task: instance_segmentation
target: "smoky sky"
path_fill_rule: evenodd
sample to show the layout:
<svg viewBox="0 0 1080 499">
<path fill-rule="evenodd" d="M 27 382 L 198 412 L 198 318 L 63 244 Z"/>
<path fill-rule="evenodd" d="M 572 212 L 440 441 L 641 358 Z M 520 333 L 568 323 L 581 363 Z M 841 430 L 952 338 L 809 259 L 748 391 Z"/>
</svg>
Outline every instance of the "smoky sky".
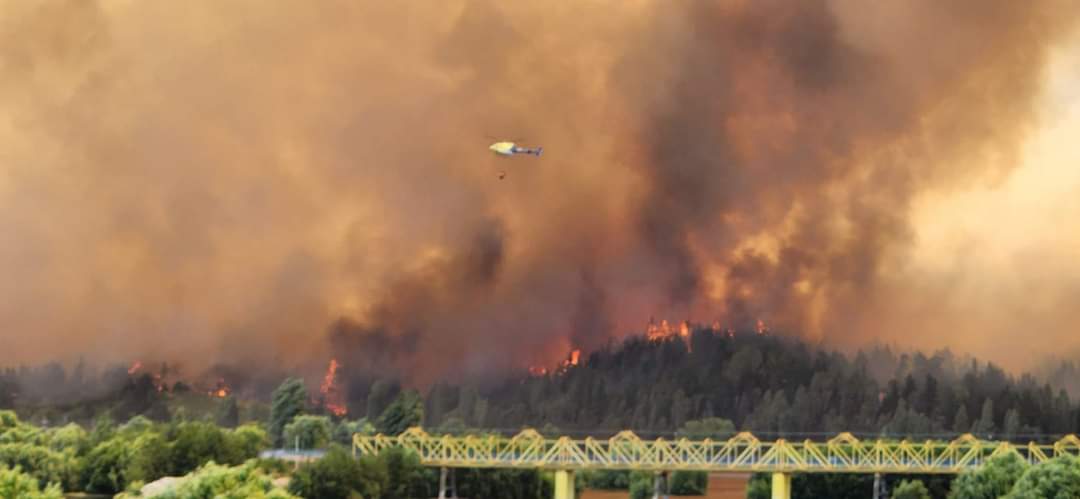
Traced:
<svg viewBox="0 0 1080 499">
<path fill-rule="evenodd" d="M 589 349 L 640 329 L 651 316 L 748 326 L 761 319 L 774 330 L 841 345 L 904 339 L 903 329 L 933 327 L 926 317 L 892 313 L 889 329 L 874 324 L 896 302 L 910 308 L 928 287 L 940 295 L 951 275 L 911 273 L 913 203 L 923 194 L 949 192 L 1010 173 L 1038 118 L 1036 107 L 1050 51 L 1074 31 L 1080 5 L 1070 1 L 1022 2 L 1003 0 L 874 3 L 851 0 L 678 2 L 395 2 L 355 1 L 97 2 L 48 0 L 0 6 L 0 274 L 0 362 L 17 363 L 59 358 L 158 359 L 210 364 L 302 366 L 341 357 L 346 366 L 387 364 L 415 383 L 557 361 L 571 348 Z M 494 158 L 486 145 L 505 138 L 545 149 L 542 157 Z M 971 332 L 953 327 L 939 333 L 960 347 Z M 938 305 L 932 312 L 954 316 L 960 312 Z M 1001 305 L 990 297 L 975 308 Z"/>
</svg>

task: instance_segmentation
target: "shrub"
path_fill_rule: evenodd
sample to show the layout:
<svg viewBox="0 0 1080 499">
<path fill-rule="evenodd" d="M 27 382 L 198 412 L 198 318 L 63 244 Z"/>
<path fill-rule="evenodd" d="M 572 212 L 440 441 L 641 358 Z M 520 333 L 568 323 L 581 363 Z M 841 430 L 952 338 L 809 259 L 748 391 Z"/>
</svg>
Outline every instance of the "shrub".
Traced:
<svg viewBox="0 0 1080 499">
<path fill-rule="evenodd" d="M 127 482 L 125 475 L 125 469 L 128 463 L 129 449 L 125 442 L 119 437 L 101 443 L 94 447 L 86 457 L 82 475 L 83 489 L 88 492 L 106 494 L 115 494 L 125 489 Z"/>
<path fill-rule="evenodd" d="M 1009 492 L 1017 481 L 1024 473 L 1028 466 L 1020 457 L 1014 454 L 1006 454 L 991 459 L 983 466 L 973 471 L 967 471 L 963 473 L 953 481 L 949 495 L 949 499 L 998 499 Z"/>
<path fill-rule="evenodd" d="M 623 470 L 598 470 L 591 472 L 586 472 L 585 475 L 586 482 L 589 488 L 601 490 L 628 490 L 630 485 L 630 475 L 629 471 Z"/>
<path fill-rule="evenodd" d="M 6 465 L 10 467 L 19 467 L 31 476 L 38 480 L 39 485 L 43 487 L 50 483 L 55 483 L 70 490 L 76 488 L 79 474 L 79 464 L 72 454 L 53 451 L 45 447 L 24 443 L 0 444 L 0 465 Z"/>
<path fill-rule="evenodd" d="M 1012 490 L 1004 499 L 1060 499 L 1080 497 L 1080 458 L 1068 455 L 1063 455 L 1035 466 L 1028 468 L 1015 484 Z"/>
<path fill-rule="evenodd" d="M 5 465 L 0 465 L 0 497 L 5 498 L 34 499 L 64 499 L 60 486 L 55 483 L 49 484 L 44 490 L 40 490 L 38 480 L 34 477 L 21 471 L 20 467 L 10 468 Z"/>
<path fill-rule="evenodd" d="M 254 460 L 249 460 L 246 464 L 234 467 L 229 467 L 210 462 L 200 467 L 192 473 L 178 486 L 166 492 L 152 496 L 158 499 L 300 499 L 281 488 L 273 486 L 271 479 L 257 466 Z"/>
<path fill-rule="evenodd" d="M 708 476 L 707 472 L 699 471 L 676 471 L 670 474 L 670 490 L 672 495 L 689 496 L 704 495 L 707 488 Z"/>
<path fill-rule="evenodd" d="M 892 499 L 930 499 L 930 495 L 925 485 L 920 480 L 903 480 L 894 490 L 892 494 Z"/>
<path fill-rule="evenodd" d="M 325 416 L 300 415 L 284 426 L 284 439 L 285 447 L 290 447 L 297 445 L 302 449 L 311 449 L 324 447 L 330 441 L 331 427 L 329 419 Z"/>
<path fill-rule="evenodd" d="M 368 455 L 356 461 L 343 447 L 333 445 L 323 458 L 303 465 L 294 473 L 289 485 L 289 492 L 300 497 L 335 499 L 347 499 L 357 493 L 366 498 L 386 497 L 384 493 L 388 480 L 388 476 L 385 461 Z"/>
</svg>

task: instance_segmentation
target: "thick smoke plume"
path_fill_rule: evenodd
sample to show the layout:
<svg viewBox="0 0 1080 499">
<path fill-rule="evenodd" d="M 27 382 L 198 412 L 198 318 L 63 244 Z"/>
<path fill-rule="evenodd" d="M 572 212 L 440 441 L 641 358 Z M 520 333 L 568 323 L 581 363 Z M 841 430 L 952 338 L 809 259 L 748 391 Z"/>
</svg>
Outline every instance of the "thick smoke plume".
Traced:
<svg viewBox="0 0 1080 499">
<path fill-rule="evenodd" d="M 927 289 L 946 294 L 952 275 L 925 275 L 907 267 L 915 242 L 912 211 L 920 195 L 958 190 L 1009 173 L 1037 120 L 1036 105 L 1050 52 L 1074 29 L 1080 4 L 1071 0 L 1032 2 L 1006 0 L 871 2 L 852 0 L 680 2 L 302 1 L 89 2 L 51 0 L 0 5 L 0 344 L 0 364 L 66 357 L 181 359 L 188 365 L 319 366 L 335 355 L 347 369 L 385 364 L 416 384 L 444 376 L 477 375 L 554 359 L 642 328 L 650 315 L 748 327 L 761 318 L 773 329 L 841 343 L 904 339 L 906 330 L 933 328 L 931 317 L 997 308 L 1001 302 L 989 296 L 962 307 L 921 299 Z M 544 147 L 544 157 L 494 158 L 485 146 L 504 137 Z M 973 334 L 1010 335 L 972 317 L 969 325 L 937 331 L 942 344 L 960 346 Z M 1052 307 L 1043 324 L 1066 323 L 1046 334 L 1064 337 L 1080 320 Z"/>
</svg>

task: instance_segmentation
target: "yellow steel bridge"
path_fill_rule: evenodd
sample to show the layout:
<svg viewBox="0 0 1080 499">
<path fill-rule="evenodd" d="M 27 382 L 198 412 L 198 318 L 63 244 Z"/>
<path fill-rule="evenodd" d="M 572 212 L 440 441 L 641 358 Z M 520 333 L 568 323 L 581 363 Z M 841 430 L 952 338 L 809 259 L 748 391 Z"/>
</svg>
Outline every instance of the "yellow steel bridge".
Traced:
<svg viewBox="0 0 1080 499">
<path fill-rule="evenodd" d="M 556 499 L 573 498 L 572 471 L 595 469 L 619 469 L 661 472 L 688 470 L 715 472 L 773 472 L 773 498 L 790 498 L 790 473 L 826 473 L 953 474 L 978 467 L 994 456 L 1013 453 L 1030 464 L 1036 464 L 1063 454 L 1080 455 L 1080 439 L 1072 434 L 1052 444 L 1015 445 L 1008 442 L 980 440 L 970 435 L 964 435 L 952 441 L 860 440 L 845 432 L 826 442 L 790 442 L 785 440 L 761 441 L 749 433 L 741 433 L 727 440 L 643 440 L 626 430 L 609 439 L 546 438 L 533 430 L 526 430 L 511 438 L 500 436 L 432 436 L 416 427 L 396 437 L 353 435 L 353 455 L 376 454 L 389 447 L 400 446 L 417 452 L 423 465 L 447 468 L 536 468 L 556 471 Z"/>
</svg>

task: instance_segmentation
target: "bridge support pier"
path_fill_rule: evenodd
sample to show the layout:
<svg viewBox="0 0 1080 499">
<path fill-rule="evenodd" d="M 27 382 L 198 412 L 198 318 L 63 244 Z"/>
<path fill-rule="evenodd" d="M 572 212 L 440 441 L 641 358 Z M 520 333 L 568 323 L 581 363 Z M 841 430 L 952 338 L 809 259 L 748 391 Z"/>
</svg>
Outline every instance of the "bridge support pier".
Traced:
<svg viewBox="0 0 1080 499">
<path fill-rule="evenodd" d="M 456 475 L 453 470 L 446 467 L 441 467 L 440 472 L 439 494 L 438 499 L 457 499 L 456 488 Z M 450 480 L 449 485 L 447 482 L 448 475 Z"/>
<path fill-rule="evenodd" d="M 558 470 L 555 472 L 554 497 L 556 499 L 575 499 L 575 485 L 574 474 L 572 471 L 564 470 Z"/>
<path fill-rule="evenodd" d="M 787 473 L 777 472 L 772 474 L 772 485 L 771 489 L 772 493 L 772 499 L 791 499 L 791 475 Z"/>
<path fill-rule="evenodd" d="M 654 475 L 654 488 L 653 499 L 670 499 L 670 485 L 668 481 L 668 472 L 665 471 Z"/>
</svg>

